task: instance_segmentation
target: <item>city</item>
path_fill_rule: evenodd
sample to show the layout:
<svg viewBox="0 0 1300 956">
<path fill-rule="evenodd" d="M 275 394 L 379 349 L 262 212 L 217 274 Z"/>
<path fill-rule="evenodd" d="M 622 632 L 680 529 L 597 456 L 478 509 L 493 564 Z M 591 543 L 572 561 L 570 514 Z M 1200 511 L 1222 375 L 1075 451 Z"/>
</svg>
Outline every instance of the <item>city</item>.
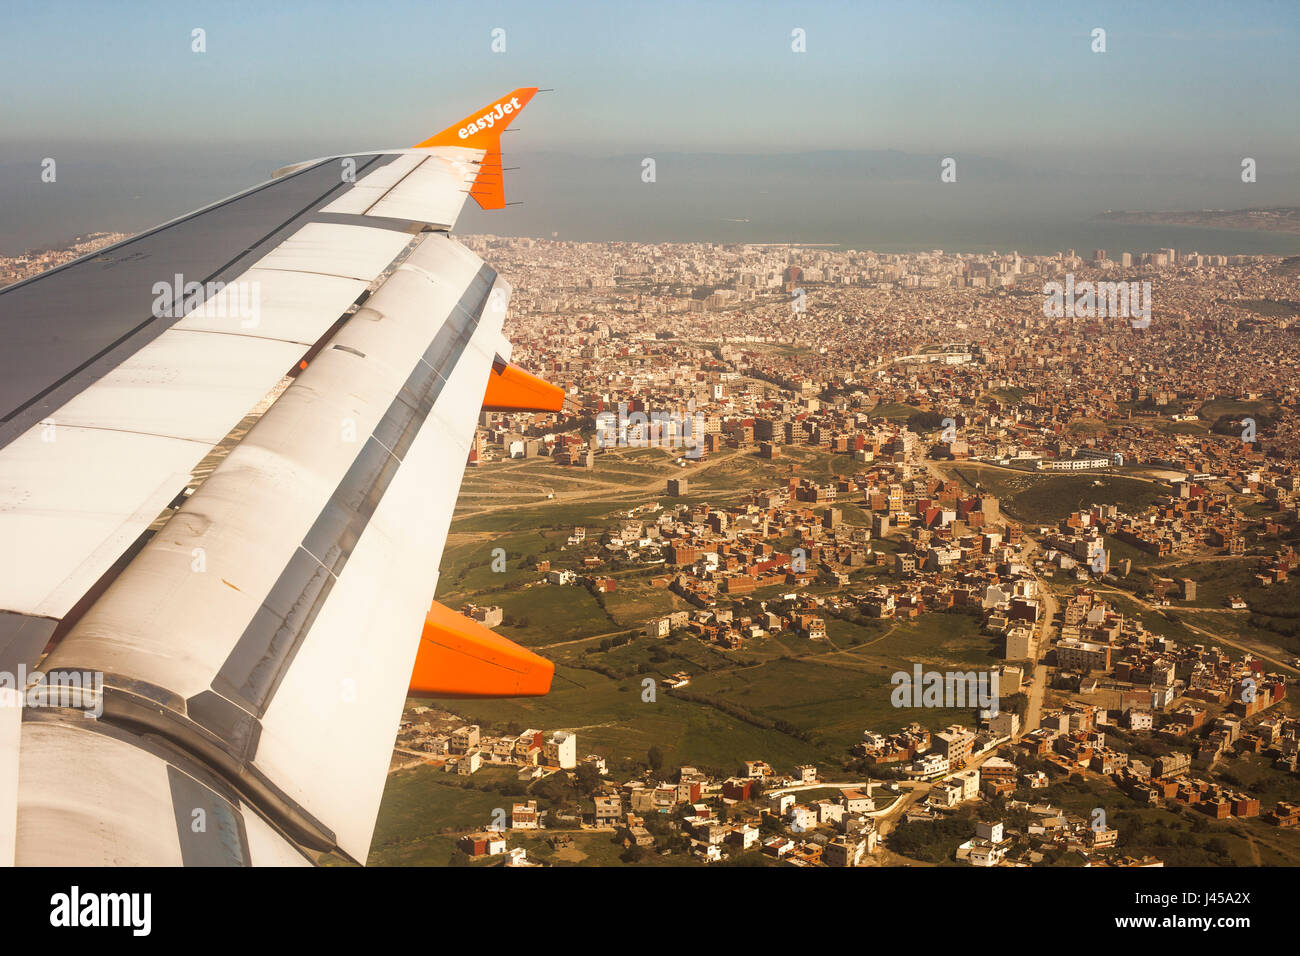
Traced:
<svg viewBox="0 0 1300 956">
<path fill-rule="evenodd" d="M 1300 7 L 1282 0 L 1031 3 L 682 2 L 306 3 L 57 3 L 6 9 L 0 43 L 10 101 L 0 151 L 0 865 L 23 871 L 7 901 L 20 932 L 192 939 L 198 916 L 238 898 L 228 929 L 290 925 L 299 944 L 412 926 L 409 899 L 491 901 L 496 881 L 577 914 L 583 936 L 617 939 L 639 910 L 605 905 L 610 892 L 700 900 L 712 911 L 692 939 L 729 940 L 732 911 L 827 880 L 829 912 L 885 911 L 946 944 L 1006 924 L 1021 947 L 1152 929 L 1231 935 L 1287 925 L 1300 860 Z M 796 945 L 836 940 L 802 910 L 771 915 Z"/>
<path fill-rule="evenodd" d="M 422 823 L 381 812 L 374 862 L 607 862 L 680 864 L 749 861 L 846 866 L 955 861 L 979 865 L 1145 866 L 1297 861 L 1300 783 L 1296 778 L 1297 722 L 1285 690 L 1300 668 L 1291 572 L 1297 564 L 1296 378 L 1275 356 L 1296 353 L 1297 260 L 1161 250 L 1093 256 L 891 255 L 801 247 L 602 244 L 469 237 L 468 245 L 497 259 L 520 293 L 508 321 L 517 359 L 581 397 L 582 410 L 562 416 L 482 413 L 446 554 L 440 598 L 557 661 L 559 686 L 542 702 L 417 702 L 405 714 L 388 801 L 428 800 Z M 1151 281 L 1151 323 L 1044 316 L 1044 285 L 1066 274 Z M 892 707 L 890 675 L 920 662 L 994 676 L 1003 696 L 991 708 Z M 434 783 L 428 772 L 456 773 L 456 785 Z"/>
</svg>

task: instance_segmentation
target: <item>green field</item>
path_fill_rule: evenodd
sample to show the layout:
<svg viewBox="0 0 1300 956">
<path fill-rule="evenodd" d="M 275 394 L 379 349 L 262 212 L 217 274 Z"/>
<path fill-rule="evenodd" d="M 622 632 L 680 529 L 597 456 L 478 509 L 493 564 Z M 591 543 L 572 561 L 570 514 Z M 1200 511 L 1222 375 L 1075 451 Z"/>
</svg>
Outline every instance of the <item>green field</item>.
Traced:
<svg viewBox="0 0 1300 956">
<path fill-rule="evenodd" d="M 1215 399 L 1204 404 L 1199 411 L 1200 419 L 1212 422 L 1222 416 L 1228 415 L 1235 416 L 1255 416 L 1276 414 L 1278 408 L 1275 403 L 1267 401 L 1246 401 L 1230 399 Z"/>
<path fill-rule="evenodd" d="M 1269 317 L 1287 317 L 1300 315 L 1300 303 L 1288 300 L 1258 299 L 1238 299 L 1231 302 L 1233 306 L 1261 315 Z"/>
<path fill-rule="evenodd" d="M 641 505 L 734 501 L 755 488 L 781 485 L 793 474 L 824 482 L 858 470 L 851 456 L 787 447 L 776 461 L 732 451 L 679 470 L 660 449 L 623 449 L 599 457 L 593 471 L 560 468 L 548 459 L 492 464 L 468 475 L 440 568 L 437 598 L 454 607 L 466 602 L 501 605 L 507 617 L 497 633 L 542 653 L 557 666 L 552 691 L 541 698 L 429 701 L 493 735 L 531 727 L 577 733 L 579 757 L 592 752 L 607 758 L 610 781 L 623 781 L 655 764 L 660 778 L 672 779 L 677 766 L 693 765 L 716 777 L 736 774 L 745 759 L 763 759 L 784 773 L 805 762 L 819 765 L 824 780 L 846 779 L 859 771 L 850 752 L 866 729 L 888 733 L 916 720 L 931 729 L 976 722 L 975 709 L 894 708 L 890 676 L 919 664 L 926 670 L 985 670 L 999 663 L 998 640 L 980 633 L 978 617 L 955 614 L 923 614 L 914 621 L 848 621 L 824 613 L 829 640 L 812 642 L 788 632 L 751 640 L 737 651 L 722 650 L 680 632 L 660 641 L 641 635 L 647 619 L 692 606 L 648 580 L 671 569 L 630 565 L 598 548 L 599 536 Z M 426 766 L 390 774 L 369 863 L 381 865 L 467 863 L 455 850 L 455 835 L 487 825 L 494 811 L 522 798 L 523 788 L 510 769 L 486 768 L 468 779 Z M 1198 562 L 1190 559 L 1156 569 L 1161 575 L 1198 580 L 1199 599 L 1181 612 L 1187 622 L 1229 633 L 1258 635 L 1280 646 L 1300 645 L 1297 585 L 1250 588 L 1252 561 Z M 969 485 L 977 482 L 1001 499 L 1007 515 L 1031 524 L 1049 523 L 1094 503 L 1113 503 L 1134 512 L 1167 491 L 1163 485 L 1119 474 L 1038 474 L 958 462 L 942 466 Z M 1126 804 L 1116 810 L 1128 852 L 1154 852 L 1173 863 L 1246 862 L 1261 853 L 1266 862 L 1300 861 L 1300 837 L 1251 841 L 1261 822 L 1236 822 L 1206 835 L 1192 819 Z M 574 846 L 555 850 L 541 834 L 511 834 L 510 843 L 553 865 L 622 865 L 623 847 L 606 832 L 576 832 Z M 617 591 L 597 596 L 584 587 L 544 584 L 534 562 L 585 572 L 582 557 L 600 553 L 599 572 L 618 581 Z M 1194 644 L 1207 640 L 1179 622 L 1123 596 L 1107 594 L 1125 613 L 1140 613 L 1148 628 Z M 1241 785 L 1270 796 L 1288 788 L 1269 768 L 1239 760 Z M 1251 615 L 1213 615 L 1226 593 L 1247 592 Z M 554 809 L 564 777 L 531 785 L 544 809 Z M 668 475 L 688 478 L 689 495 L 668 500 L 663 486 Z M 869 517 L 857 504 L 837 504 L 847 524 L 863 525 Z M 1083 804 L 1103 797 L 1087 788 L 1061 794 L 1063 802 Z M 648 853 L 638 865 L 682 865 L 686 858 Z M 1151 557 L 1137 551 L 1131 586 L 1142 584 Z M 681 670 L 691 675 L 689 686 L 672 692 L 662 680 Z M 588 543 L 571 547 L 565 542 L 576 524 L 587 528 Z M 787 590 L 781 584 L 749 596 L 755 602 Z M 899 406 L 877 411 L 906 418 L 917 409 Z M 505 571 L 492 568 L 496 548 L 506 551 Z M 853 576 L 864 583 L 883 572 L 872 567 Z M 830 594 L 837 589 L 819 584 L 807 591 Z M 499 859 L 474 861 L 473 866 L 499 865 Z M 1107 801 L 1125 800 L 1108 787 Z M 1126 555 L 1116 541 L 1112 557 Z"/>
<path fill-rule="evenodd" d="M 663 640 L 640 638 L 602 652 L 591 642 L 548 650 L 558 669 L 552 692 L 542 699 L 434 702 L 490 729 L 512 724 L 576 731 L 582 752 L 597 752 L 611 759 L 611 765 L 633 770 L 655 743 L 663 749 L 667 765 L 698 765 L 734 774 L 741 759 L 763 759 L 786 771 L 805 761 L 842 767 L 864 729 L 891 732 L 914 720 L 936 729 L 953 722 L 974 723 L 974 710 L 895 709 L 890 702 L 891 674 L 920 662 L 925 669 L 982 669 L 997 663 L 994 639 L 979 633 L 976 619 L 964 615 L 930 614 L 908 623 L 863 626 L 832 619 L 828 621 L 829 642 L 811 642 L 789 634 L 753 641 L 737 652 L 722 651 L 690 638 Z M 644 683 L 683 670 L 693 675 L 692 683 L 676 694 L 657 682 L 654 702 L 643 700 Z"/>
<path fill-rule="evenodd" d="M 1052 524 L 1071 513 L 1096 504 L 1116 504 L 1123 512 L 1139 512 L 1157 498 L 1168 493 L 1166 486 L 1148 481 L 1109 474 L 1038 473 L 970 463 L 941 466 L 969 487 L 977 484 L 1000 499 L 1002 510 L 1012 517 L 1031 524 Z"/>
<path fill-rule="evenodd" d="M 867 414 L 873 418 L 881 418 L 891 420 L 905 420 L 923 410 L 915 406 L 899 403 L 882 403 L 871 409 Z"/>
<path fill-rule="evenodd" d="M 1029 390 L 1021 387 L 1007 387 L 1009 388 L 995 389 L 986 394 L 992 397 L 1003 403 L 1014 404 L 1022 400 L 1025 395 L 1029 394 Z"/>
<path fill-rule="evenodd" d="M 1224 608 L 1229 595 L 1245 595 L 1253 593 L 1257 559 L 1241 557 L 1233 559 L 1193 561 L 1170 565 L 1163 564 L 1152 572 L 1156 574 L 1177 580 L 1185 577 L 1197 582 L 1197 595 L 1195 600 L 1185 601 L 1178 598 L 1176 592 L 1169 595 L 1173 604 L 1179 607 Z"/>
<path fill-rule="evenodd" d="M 519 797 L 508 797 L 492 791 L 462 788 L 459 783 L 466 779 L 437 768 L 423 766 L 390 774 L 379 813 L 368 865 L 445 865 L 449 860 L 458 834 L 485 827 L 492 821 L 494 809 L 508 808 Z M 503 770 L 484 770 L 470 778 L 478 786 L 490 785 L 493 779 L 503 779 Z"/>
<path fill-rule="evenodd" d="M 1109 782 L 1090 775 L 1088 779 L 1073 777 L 1068 781 L 1062 780 L 1034 796 L 1090 820 L 1097 807 L 1105 812 L 1107 826 L 1118 830 L 1117 852 L 1134 856 L 1153 855 L 1165 861 L 1167 866 L 1216 866 L 1295 865 L 1300 844 L 1295 831 L 1281 831 L 1257 818 L 1215 821 L 1193 808 L 1150 807 L 1133 800 L 1118 790 Z"/>
<path fill-rule="evenodd" d="M 584 525 L 592 543 L 634 506 L 659 498 L 668 507 L 679 502 L 645 490 L 677 470 L 659 449 L 622 449 L 600 457 L 594 470 L 576 476 L 607 483 L 601 499 L 529 499 L 533 488 L 554 486 L 550 474 L 567 471 L 544 459 L 498 463 L 470 473 L 466 489 L 484 495 L 501 495 L 503 487 L 518 486 L 523 503 L 511 508 L 471 500 L 454 520 L 441 571 L 437 598 L 454 605 L 466 602 L 501 605 L 507 617 L 497 633 L 542 652 L 557 664 L 551 694 L 535 699 L 435 702 L 492 731 L 510 724 L 576 731 L 581 751 L 603 754 L 614 767 L 631 772 L 644 763 L 651 745 L 662 747 L 669 765 L 695 764 L 734 774 L 741 759 L 763 759 L 786 771 L 806 761 L 842 767 L 865 729 L 889 732 L 915 720 L 937 729 L 953 722 L 973 723 L 975 711 L 897 710 L 890 705 L 890 675 L 918 663 L 935 669 L 986 667 L 997 662 L 995 641 L 980 633 L 974 617 L 927 613 L 913 622 L 850 623 L 827 615 L 828 642 L 811 642 L 788 633 L 757 639 L 730 653 L 688 637 L 649 640 L 641 635 L 646 619 L 691 606 L 671 592 L 650 586 L 648 578 L 665 570 L 602 565 L 620 584 L 616 591 L 599 597 L 580 586 L 543 585 L 531 562 L 548 559 L 554 568 L 582 569 L 581 560 L 595 545 L 567 547 L 565 541 L 575 525 Z M 735 451 L 683 472 L 690 482 L 690 500 L 713 500 L 784 482 L 792 471 L 822 482 L 858 469 L 850 456 L 792 447 L 774 462 Z M 692 674 L 692 682 L 678 694 L 667 690 L 661 679 L 679 670 Z M 866 524 L 867 516 L 858 506 L 838 504 L 847 524 Z M 506 572 L 492 570 L 493 548 L 506 549 Z M 655 701 L 643 701 L 643 680 L 657 681 Z M 755 601 L 783 591 L 784 584 L 753 595 Z M 865 581 L 882 573 L 874 567 L 855 576 Z M 812 593 L 833 592 L 835 588 L 815 586 Z"/>
</svg>

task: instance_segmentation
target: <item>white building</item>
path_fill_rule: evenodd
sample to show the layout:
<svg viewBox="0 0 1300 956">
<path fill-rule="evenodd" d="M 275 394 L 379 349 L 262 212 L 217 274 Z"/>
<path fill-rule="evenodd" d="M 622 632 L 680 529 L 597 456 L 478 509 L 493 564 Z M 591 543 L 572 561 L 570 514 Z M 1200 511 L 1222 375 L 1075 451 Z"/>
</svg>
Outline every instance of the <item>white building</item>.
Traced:
<svg viewBox="0 0 1300 956">
<path fill-rule="evenodd" d="M 577 764 L 576 751 L 576 735 L 565 731 L 556 731 L 545 743 L 545 755 L 547 763 L 567 770 L 575 768 Z"/>
<path fill-rule="evenodd" d="M 829 800 L 823 799 L 814 804 L 817 814 L 818 824 L 824 824 L 833 823 L 838 824 L 844 817 L 845 809 L 842 804 L 833 803 Z"/>
<path fill-rule="evenodd" d="M 1038 470 L 1051 471 L 1066 471 L 1110 468 L 1113 459 L 1107 455 L 1081 455 L 1078 457 L 1069 459 L 1041 460 L 1037 463 Z"/>
<path fill-rule="evenodd" d="M 924 755 L 917 759 L 912 765 L 912 772 L 920 776 L 925 777 L 947 773 L 949 768 L 949 759 L 944 755 L 932 752 Z"/>
<path fill-rule="evenodd" d="M 455 769 L 457 774 L 462 775 L 471 775 L 481 769 L 483 761 L 483 756 L 482 752 L 476 750 L 461 756 L 455 763 Z"/>
<path fill-rule="evenodd" d="M 967 859 L 972 866 L 988 867 L 997 866 L 1005 857 L 1009 847 L 1001 844 L 982 840 L 976 840 L 971 843 Z"/>
<path fill-rule="evenodd" d="M 733 829 L 727 839 L 729 843 L 739 846 L 741 850 L 748 850 L 757 844 L 760 834 L 759 828 L 748 825 L 742 825 Z"/>
<path fill-rule="evenodd" d="M 976 837 L 980 839 L 995 843 L 1001 842 L 1003 838 L 1003 822 L 993 822 L 977 821 L 975 827 Z"/>
<path fill-rule="evenodd" d="M 1020 716 L 1012 711 L 1002 711 L 988 719 L 988 730 L 996 736 L 1014 737 L 1020 731 Z"/>
<path fill-rule="evenodd" d="M 796 804 L 796 797 L 790 793 L 784 793 L 770 797 L 769 806 L 772 813 L 778 816 L 784 816 Z"/>
<path fill-rule="evenodd" d="M 1129 729 L 1134 730 L 1151 730 L 1153 725 L 1152 718 L 1152 713 L 1130 708 L 1126 715 Z"/>
<path fill-rule="evenodd" d="M 526 849 L 522 847 L 518 847 L 509 850 L 507 858 L 504 865 L 508 867 L 536 867 L 544 865 L 539 862 L 527 859 Z"/>
<path fill-rule="evenodd" d="M 815 828 L 818 822 L 815 808 L 806 804 L 795 804 L 790 811 L 789 824 L 792 831 L 798 833 L 807 832 Z"/>
<path fill-rule="evenodd" d="M 944 807 L 954 807 L 965 801 L 973 799 L 978 795 L 978 787 L 979 773 L 975 770 L 959 772 L 948 779 L 938 783 L 932 792 L 930 798 L 936 805 Z"/>
</svg>

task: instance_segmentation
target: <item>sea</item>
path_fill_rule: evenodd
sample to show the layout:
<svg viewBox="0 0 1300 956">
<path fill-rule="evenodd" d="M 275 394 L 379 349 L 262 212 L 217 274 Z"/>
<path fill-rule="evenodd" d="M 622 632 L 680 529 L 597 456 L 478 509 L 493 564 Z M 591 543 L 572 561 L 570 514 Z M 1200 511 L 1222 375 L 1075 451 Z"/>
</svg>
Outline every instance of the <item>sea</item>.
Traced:
<svg viewBox="0 0 1300 956">
<path fill-rule="evenodd" d="M 929 251 L 1045 255 L 1072 250 L 1087 257 L 1100 248 L 1110 256 L 1168 248 L 1200 253 L 1300 255 L 1300 235 L 1184 226 L 1124 224 L 1096 217 L 1109 210 L 1235 209 L 1272 205 L 1300 205 L 1300 180 L 1295 175 L 1243 185 L 1236 170 L 1118 174 L 1107 169 L 1064 171 L 975 158 L 958 161 L 956 182 L 940 182 L 938 158 L 889 151 L 756 155 L 657 153 L 596 156 L 544 153 L 507 156 L 507 209 L 485 213 L 468 202 L 457 232 L 586 241 L 816 244 L 882 253 Z M 330 143 L 310 143 L 273 150 L 258 144 L 0 144 L 0 256 L 64 244 L 92 232 L 138 232 L 266 180 L 279 166 L 338 151 Z M 55 158 L 55 182 L 42 181 L 42 161 Z"/>
</svg>

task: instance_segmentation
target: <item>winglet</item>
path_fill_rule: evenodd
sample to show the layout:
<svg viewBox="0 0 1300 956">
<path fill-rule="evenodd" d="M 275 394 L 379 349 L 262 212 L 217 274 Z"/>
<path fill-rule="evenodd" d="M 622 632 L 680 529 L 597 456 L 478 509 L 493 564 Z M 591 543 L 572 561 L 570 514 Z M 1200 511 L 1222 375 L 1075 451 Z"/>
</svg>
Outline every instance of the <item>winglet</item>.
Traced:
<svg viewBox="0 0 1300 956">
<path fill-rule="evenodd" d="M 519 88 L 478 110 L 416 145 L 416 148 L 439 146 L 458 146 L 487 150 L 499 144 L 500 133 L 506 129 L 517 115 L 538 91 L 536 87 Z"/>
<path fill-rule="evenodd" d="M 505 206 L 500 145 L 500 135 L 539 90 L 535 87 L 519 88 L 472 113 L 452 125 L 417 144 L 415 148 L 443 146 L 457 146 L 486 151 L 470 193 L 483 209 L 499 209 Z"/>
</svg>

